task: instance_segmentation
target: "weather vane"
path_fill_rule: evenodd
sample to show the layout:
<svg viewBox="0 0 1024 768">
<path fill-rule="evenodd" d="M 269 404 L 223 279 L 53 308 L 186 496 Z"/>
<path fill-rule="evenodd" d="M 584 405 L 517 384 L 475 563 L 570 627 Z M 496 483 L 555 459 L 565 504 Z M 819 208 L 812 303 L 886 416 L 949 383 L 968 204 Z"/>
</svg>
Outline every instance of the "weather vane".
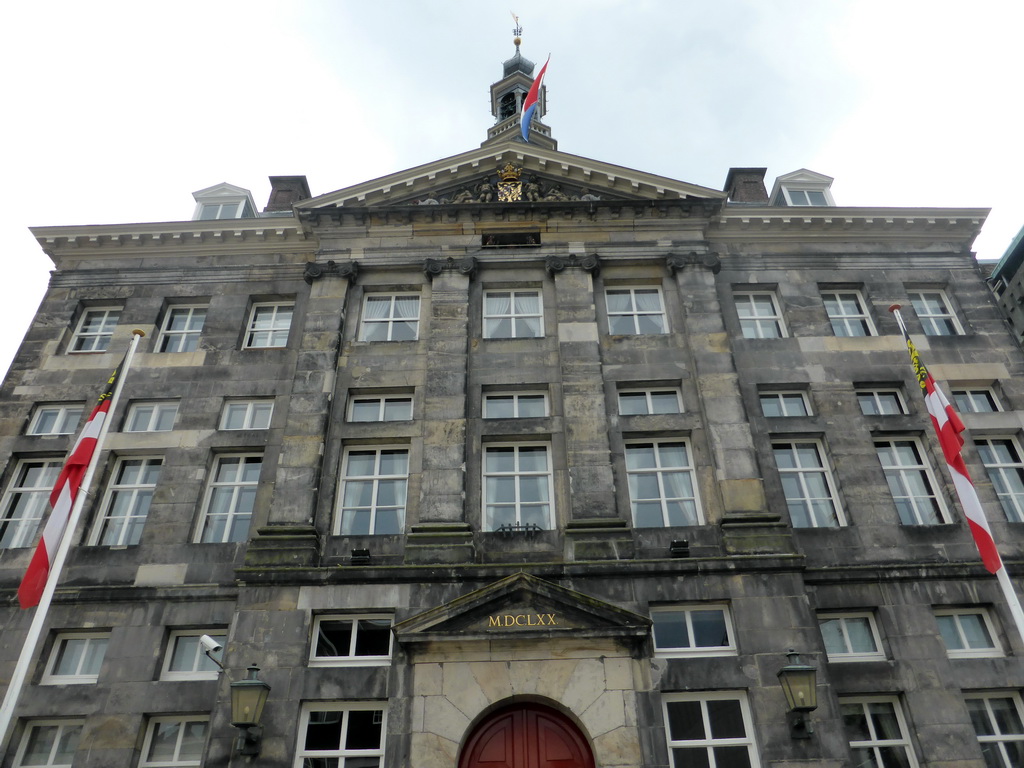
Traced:
<svg viewBox="0 0 1024 768">
<path fill-rule="evenodd" d="M 515 23 L 515 27 L 513 31 L 515 38 L 514 42 L 518 47 L 521 41 L 522 28 L 520 24 L 518 16 L 514 12 L 510 11 Z"/>
</svg>

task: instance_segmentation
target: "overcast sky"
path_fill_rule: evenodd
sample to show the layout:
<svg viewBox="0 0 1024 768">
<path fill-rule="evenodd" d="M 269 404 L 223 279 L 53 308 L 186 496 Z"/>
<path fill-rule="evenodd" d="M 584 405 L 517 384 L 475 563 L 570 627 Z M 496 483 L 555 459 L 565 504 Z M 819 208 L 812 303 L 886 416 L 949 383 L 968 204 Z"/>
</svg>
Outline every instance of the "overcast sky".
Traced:
<svg viewBox="0 0 1024 768">
<path fill-rule="evenodd" d="M 980 259 L 998 259 L 1024 221 L 1024 163 L 1021 152 L 1019 31 L 1024 25 L 1024 3 L 783 0 L 488 0 L 350 0 L 58 2 L 9 3 L 0 55 L 6 117 L 0 202 L 0 246 L 8 269 L 0 283 L 0 370 L 6 370 L 45 291 L 51 264 L 26 228 L 36 226 L 189 220 L 194 209 L 192 192 L 223 181 L 250 189 L 260 209 L 269 197 L 268 175 L 306 175 L 315 195 L 478 147 L 491 123 L 488 89 L 513 51 L 511 8 L 521 19 L 524 55 L 540 65 L 549 53 L 547 122 L 562 151 L 720 189 L 731 166 L 767 166 L 768 179 L 804 167 L 835 177 L 832 189 L 837 205 L 950 206 L 993 208 L 975 248 Z"/>
</svg>

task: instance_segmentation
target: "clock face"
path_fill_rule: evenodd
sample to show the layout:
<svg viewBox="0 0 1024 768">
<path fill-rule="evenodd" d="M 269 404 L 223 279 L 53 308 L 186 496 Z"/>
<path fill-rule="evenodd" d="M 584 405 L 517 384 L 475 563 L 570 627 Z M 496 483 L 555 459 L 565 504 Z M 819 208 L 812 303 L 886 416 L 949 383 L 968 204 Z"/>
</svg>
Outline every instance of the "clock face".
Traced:
<svg viewBox="0 0 1024 768">
<path fill-rule="evenodd" d="M 522 181 L 515 181 L 513 182 L 498 182 L 498 200 L 502 202 L 514 202 L 522 200 Z"/>
</svg>

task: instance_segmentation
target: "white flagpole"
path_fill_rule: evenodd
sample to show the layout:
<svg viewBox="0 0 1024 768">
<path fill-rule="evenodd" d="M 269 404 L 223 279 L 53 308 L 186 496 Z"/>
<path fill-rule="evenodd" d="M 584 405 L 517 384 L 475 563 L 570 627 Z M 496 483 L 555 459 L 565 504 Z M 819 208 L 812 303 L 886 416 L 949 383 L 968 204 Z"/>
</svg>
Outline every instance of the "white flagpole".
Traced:
<svg viewBox="0 0 1024 768">
<path fill-rule="evenodd" d="M 50 567 L 47 580 L 0 709 L 0 756 L 5 755 L 11 738 L 14 711 L 23 689 L 26 677 L 36 653 L 51 602 L 77 527 L 106 436 L 128 371 L 140 339 L 146 334 L 140 330 L 133 330 L 133 338 L 121 367 L 105 420 L 97 437 L 97 442 L 68 519 L 67 524 Z"/>
<path fill-rule="evenodd" d="M 1024 611 L 1001 556 L 999 554 L 999 567 L 995 574 L 999 583 L 1017 629 L 1019 637 L 1024 641 Z M 894 305 L 889 308 L 895 317 L 905 339 L 909 341 L 909 333 L 900 312 L 900 305 Z M 988 524 L 983 507 L 978 502 L 977 509 L 984 519 L 984 527 L 988 530 Z M 958 499 L 966 512 L 966 505 L 960 494 L 960 490 L 954 478 L 954 486 L 957 491 Z M 977 494 L 974 490 L 973 483 L 969 478 L 965 478 L 970 488 L 971 492 Z"/>
</svg>

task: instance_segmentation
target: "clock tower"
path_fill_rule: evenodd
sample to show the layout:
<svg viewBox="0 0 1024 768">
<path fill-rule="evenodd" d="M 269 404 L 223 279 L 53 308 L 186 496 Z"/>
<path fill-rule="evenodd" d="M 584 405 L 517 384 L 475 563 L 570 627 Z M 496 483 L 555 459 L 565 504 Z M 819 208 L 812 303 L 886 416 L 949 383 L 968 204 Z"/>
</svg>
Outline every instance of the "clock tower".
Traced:
<svg viewBox="0 0 1024 768">
<path fill-rule="evenodd" d="M 488 146 L 512 139 L 522 141 L 520 130 L 520 118 L 523 103 L 532 85 L 535 64 L 520 53 L 521 29 L 518 25 L 514 32 L 515 54 L 503 63 L 503 78 L 490 86 L 491 110 L 496 122 L 488 131 L 486 140 L 480 146 Z M 530 127 L 530 144 L 549 149 L 557 149 L 557 143 L 551 136 L 551 129 L 539 120 L 546 114 L 546 87 L 542 85 L 540 89 L 538 107 Z"/>
</svg>

